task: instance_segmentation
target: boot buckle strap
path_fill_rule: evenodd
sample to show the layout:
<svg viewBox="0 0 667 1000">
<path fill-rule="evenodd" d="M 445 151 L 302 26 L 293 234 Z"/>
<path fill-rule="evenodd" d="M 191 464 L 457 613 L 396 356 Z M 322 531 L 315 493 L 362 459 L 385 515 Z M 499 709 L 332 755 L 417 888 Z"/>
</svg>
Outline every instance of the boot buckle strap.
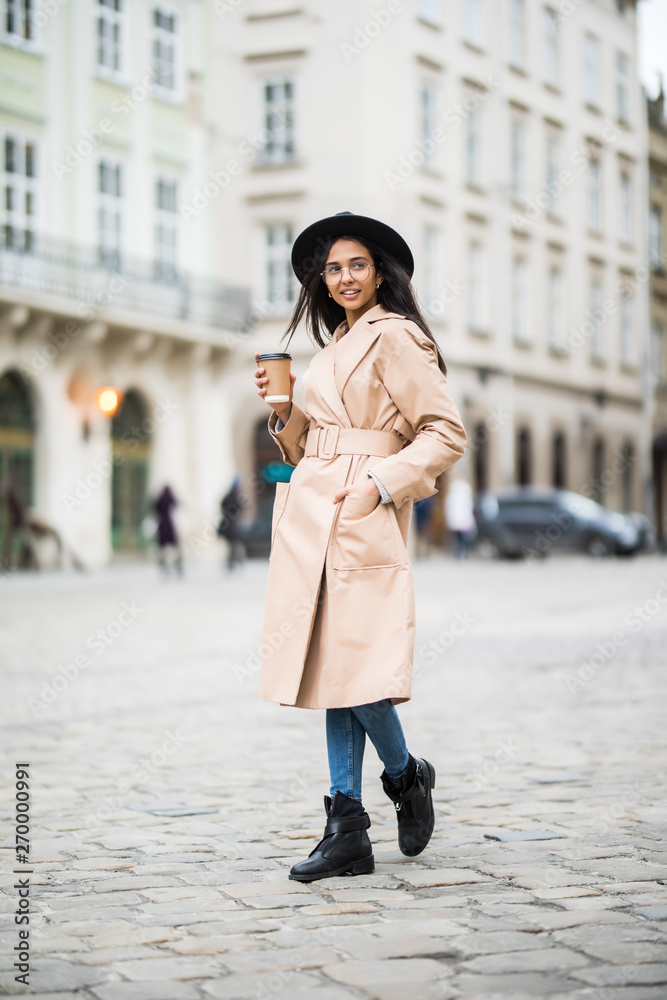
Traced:
<svg viewBox="0 0 667 1000">
<path fill-rule="evenodd" d="M 347 817 L 349 818 L 338 817 L 330 818 L 327 823 L 325 829 L 325 835 L 336 833 L 349 832 L 360 830 L 368 829 L 371 824 L 370 817 L 365 811 L 362 817 Z"/>
</svg>

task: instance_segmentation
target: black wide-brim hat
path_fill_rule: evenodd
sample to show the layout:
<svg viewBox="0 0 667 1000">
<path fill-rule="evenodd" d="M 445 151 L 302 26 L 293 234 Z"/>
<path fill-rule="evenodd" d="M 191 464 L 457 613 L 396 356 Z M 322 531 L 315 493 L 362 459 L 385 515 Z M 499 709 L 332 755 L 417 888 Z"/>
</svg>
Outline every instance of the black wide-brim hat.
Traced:
<svg viewBox="0 0 667 1000">
<path fill-rule="evenodd" d="M 414 271 L 414 262 L 412 253 L 406 241 L 391 227 L 377 220 L 349 212 L 342 212 L 311 224 L 296 239 L 292 249 L 291 260 L 294 273 L 302 285 L 312 273 L 321 248 L 334 240 L 345 236 L 365 238 L 390 254 L 404 267 L 410 278 Z"/>
</svg>

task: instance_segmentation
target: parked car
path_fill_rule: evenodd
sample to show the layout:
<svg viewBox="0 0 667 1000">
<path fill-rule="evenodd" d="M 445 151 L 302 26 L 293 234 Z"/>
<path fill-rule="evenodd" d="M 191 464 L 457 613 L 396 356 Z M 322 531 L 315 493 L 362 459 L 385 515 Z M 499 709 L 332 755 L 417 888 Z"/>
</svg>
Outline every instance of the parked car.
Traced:
<svg viewBox="0 0 667 1000">
<path fill-rule="evenodd" d="M 588 497 L 567 491 L 529 487 L 521 487 L 498 493 L 485 493 L 479 496 L 475 506 L 475 514 L 478 531 L 476 548 L 482 555 L 515 558 L 545 557 L 553 550 L 574 550 L 596 556 L 633 554 L 643 547 L 642 532 L 631 516 L 609 511 Z"/>
</svg>

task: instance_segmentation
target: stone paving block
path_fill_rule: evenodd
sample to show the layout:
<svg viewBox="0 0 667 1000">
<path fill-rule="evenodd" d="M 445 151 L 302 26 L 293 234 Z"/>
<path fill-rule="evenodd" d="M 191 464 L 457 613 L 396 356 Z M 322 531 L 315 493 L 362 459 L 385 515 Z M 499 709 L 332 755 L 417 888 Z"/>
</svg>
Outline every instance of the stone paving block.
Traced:
<svg viewBox="0 0 667 1000">
<path fill-rule="evenodd" d="M 275 972 L 266 972 L 253 975 L 243 975 L 231 974 L 226 977 L 206 982 L 201 986 L 204 997 L 212 997 L 216 1000 L 254 1000 L 263 996 L 291 1000 L 292 996 L 302 996 L 304 1000 L 319 997 L 319 990 L 323 984 L 315 974 L 289 970 L 279 970 Z M 323 993 L 322 1000 L 330 1000 Z"/>
<path fill-rule="evenodd" d="M 539 933 L 523 931 L 496 931 L 483 933 L 469 933 L 461 935 L 456 939 L 456 946 L 463 955 L 468 957 L 505 952 L 517 952 L 525 950 L 543 949 L 549 946 L 550 942 L 546 939 L 546 935 Z"/>
<path fill-rule="evenodd" d="M 599 909 L 586 911 L 568 911 L 538 912 L 522 915 L 521 919 L 525 921 L 546 930 L 554 930 L 586 924 L 604 925 L 609 924 L 627 924 L 632 922 L 632 917 L 625 913 Z"/>
<path fill-rule="evenodd" d="M 268 897 L 272 895 L 285 895 L 308 894 L 312 895 L 313 891 L 308 884 L 292 881 L 265 881 L 226 885 L 220 885 L 220 891 L 229 897 L 245 901 L 252 897 Z"/>
<path fill-rule="evenodd" d="M 573 971 L 572 976 L 589 984 L 596 987 L 612 987 L 640 985 L 667 985 L 667 963 L 648 963 L 631 966 L 625 966 L 607 965 Z"/>
<path fill-rule="evenodd" d="M 266 935 L 262 934 L 257 937 L 251 937 L 249 933 L 244 934 L 231 934 L 212 936 L 189 936 L 184 939 L 179 939 L 168 943 L 165 950 L 171 951 L 181 955 L 193 955 L 206 954 L 215 955 L 230 951 L 236 952 L 249 950 L 255 952 L 262 948 L 269 947 L 264 942 Z"/>
<path fill-rule="evenodd" d="M 667 905 L 649 905 L 651 906 L 634 907 L 633 912 L 643 917 L 657 921 L 667 921 Z"/>
<path fill-rule="evenodd" d="M 143 927 L 128 923 L 126 927 L 120 928 L 116 927 L 108 928 L 105 924 L 101 924 L 97 930 L 84 939 L 92 948 L 110 948 L 128 946 L 135 944 L 142 944 L 146 945 L 163 943 L 178 937 L 178 933 L 171 927 Z"/>
<path fill-rule="evenodd" d="M 400 984 L 406 992 L 412 988 L 412 984 L 423 984 L 454 974 L 439 962 L 429 958 L 398 958 L 379 961 L 351 961 L 326 966 L 321 970 L 325 975 L 337 982 L 370 992 L 382 984 Z"/>
<path fill-rule="evenodd" d="M 178 879 L 172 875 L 155 876 L 149 877 L 137 875 L 109 878 L 102 882 L 92 882 L 92 890 L 99 893 L 107 893 L 127 890 L 136 891 L 146 888 L 154 888 L 160 886 L 168 886 L 172 887 L 178 883 Z"/>
<path fill-rule="evenodd" d="M 268 909 L 280 907 L 299 907 L 306 906 L 311 902 L 312 898 L 305 895 L 295 893 L 290 894 L 261 897 L 256 897 L 248 898 L 244 901 L 246 905 L 255 909 Z"/>
<path fill-rule="evenodd" d="M 177 900 L 195 899 L 199 902 L 214 900 L 223 901 L 224 897 L 216 889 L 208 887 L 195 887 L 189 886 L 178 886 L 157 888 L 153 889 L 149 888 L 140 890 L 142 897 L 154 903 L 162 903 Z"/>
<path fill-rule="evenodd" d="M 113 972 L 129 979 L 138 981 L 147 980 L 185 980 L 211 978 L 221 975 L 221 963 L 203 960 L 191 961 L 178 957 L 156 957 L 137 960 L 116 962 L 113 966 Z"/>
<path fill-rule="evenodd" d="M 253 933 L 265 930 L 272 930 L 283 926 L 294 916 L 290 910 L 279 909 L 260 911 L 239 911 L 235 914 L 226 915 L 224 920 L 206 921 L 189 925 L 184 928 L 188 934 L 196 936 L 214 936 L 220 934 L 230 934 L 230 929 L 239 928 L 245 933 Z"/>
<path fill-rule="evenodd" d="M 398 885 L 395 889 L 376 889 L 359 887 L 327 890 L 323 886 L 321 891 L 337 902 L 375 902 L 386 903 L 394 900 L 402 902 L 415 897 L 410 893 L 405 891 Z"/>
<path fill-rule="evenodd" d="M 582 942 L 579 946 L 582 951 L 604 961 L 615 964 L 630 965 L 667 962 L 667 942 L 662 943 L 642 941 L 630 941 L 609 940 L 593 942 Z"/>
<path fill-rule="evenodd" d="M 67 862 L 69 867 L 75 869 L 86 872 L 100 871 L 107 870 L 114 871 L 134 868 L 136 863 L 133 859 L 110 858 L 105 856 L 99 857 L 76 858 Z"/>
<path fill-rule="evenodd" d="M 299 948 L 269 948 L 258 951 L 226 955 L 224 961 L 225 967 L 236 973 L 245 974 L 275 970 L 306 969 L 318 968 L 339 961 L 339 957 L 335 951 L 318 943 L 309 940 Z"/>
<path fill-rule="evenodd" d="M 474 975 L 466 973 L 458 976 L 455 982 L 456 989 L 460 992 L 461 1000 L 476 1000 L 486 997 L 492 1000 L 541 1000 L 545 997 L 554 997 L 554 1000 L 574 1000 L 573 985 L 568 976 L 557 973 L 529 973 L 506 975 Z M 604 1000 L 589 994 L 586 1000 Z M 617 1000 L 616 994 L 609 1000 Z"/>
<path fill-rule="evenodd" d="M 111 905 L 119 905 L 132 906 L 144 902 L 143 898 L 137 892 L 124 891 L 108 896 L 104 895 L 62 894 L 49 893 L 42 896 L 40 902 L 44 903 L 50 911 L 65 909 L 107 907 Z"/>
<path fill-rule="evenodd" d="M 455 945 L 439 937 L 425 934 L 417 935 L 413 933 L 406 935 L 401 933 L 401 927 L 393 927 L 394 933 L 380 938 L 372 938 L 356 935 L 356 939 L 345 942 L 337 941 L 336 946 L 354 959 L 365 961 L 373 961 L 387 959 L 419 958 L 426 957 L 450 963 L 461 956 Z"/>
<path fill-rule="evenodd" d="M 160 981 L 128 982 L 120 982 L 110 983 L 104 986 L 95 988 L 94 993 L 99 1000 L 198 1000 L 200 993 L 196 984 L 185 982 L 161 980 Z"/>
<path fill-rule="evenodd" d="M 320 903 L 313 905 L 302 906 L 301 913 L 304 916 L 331 915 L 349 913 L 373 913 L 378 912 L 380 908 L 376 905 L 370 903 L 358 902 L 337 902 L 333 903 Z"/>
<path fill-rule="evenodd" d="M 440 869 L 429 869 L 399 875 L 401 880 L 416 888 L 460 885 L 470 883 L 490 882 L 492 880 L 487 876 L 479 874 L 471 869 L 459 868 L 442 868 Z"/>
<path fill-rule="evenodd" d="M 547 972 L 574 969 L 590 964 L 590 959 L 570 949 L 554 947 L 503 953 L 486 955 L 465 962 L 461 968 L 467 972 L 474 972 L 486 974 L 497 974 L 531 972 Z"/>
</svg>

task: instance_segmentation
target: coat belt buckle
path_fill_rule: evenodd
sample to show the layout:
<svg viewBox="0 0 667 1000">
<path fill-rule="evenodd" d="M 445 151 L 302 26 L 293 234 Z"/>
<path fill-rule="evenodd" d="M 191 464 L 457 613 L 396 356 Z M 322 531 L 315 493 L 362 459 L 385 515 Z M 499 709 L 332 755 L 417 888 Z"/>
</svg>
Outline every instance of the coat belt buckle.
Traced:
<svg viewBox="0 0 667 1000">
<path fill-rule="evenodd" d="M 326 459 L 331 459 L 336 456 L 336 451 L 340 429 L 338 426 L 328 426 L 325 428 L 321 428 L 318 444 L 319 457 Z"/>
</svg>

